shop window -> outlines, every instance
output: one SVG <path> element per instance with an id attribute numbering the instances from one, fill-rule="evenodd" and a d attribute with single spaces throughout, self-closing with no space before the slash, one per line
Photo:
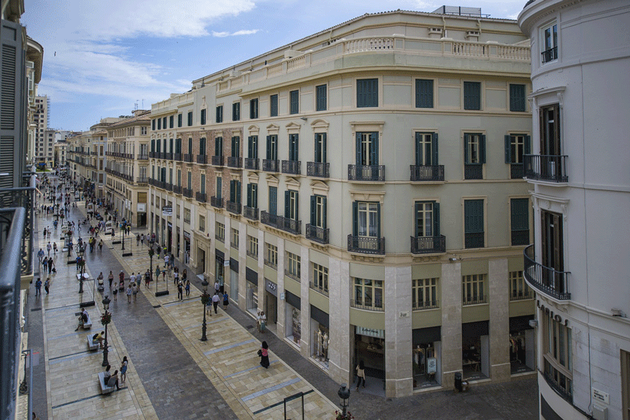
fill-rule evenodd
<path id="1" fill-rule="evenodd" d="M 215 233 L 215 237 L 218 241 L 223 242 L 225 242 L 225 227 L 224 223 L 216 222 Z"/>
<path id="2" fill-rule="evenodd" d="M 412 305 L 413 309 L 426 309 L 439 307 L 438 298 L 438 278 L 430 278 L 426 279 L 412 279 Z"/>
<path id="3" fill-rule="evenodd" d="M 356 308 L 382 311 L 384 310 L 383 291 L 383 280 L 375 280 L 356 278 L 354 280 L 354 298 L 351 305 Z"/>
<path id="4" fill-rule="evenodd" d="M 485 274 L 475 274 L 463 276 L 463 281 L 462 290 L 463 294 L 462 299 L 462 304 L 465 305 L 479 304 L 487 302 L 487 296 L 485 280 L 486 278 Z"/>
<path id="5" fill-rule="evenodd" d="M 301 272 L 301 256 L 288 252 L 287 253 L 287 266 L 285 274 L 290 277 L 300 282 Z"/>
<path id="6" fill-rule="evenodd" d="M 250 235 L 247 235 L 247 255 L 255 259 L 258 259 L 258 238 L 255 237 Z"/>
<path id="7" fill-rule="evenodd" d="M 272 268 L 277 269 L 278 254 L 278 250 L 277 247 L 268 243 L 265 243 L 265 257 L 264 264 Z"/>

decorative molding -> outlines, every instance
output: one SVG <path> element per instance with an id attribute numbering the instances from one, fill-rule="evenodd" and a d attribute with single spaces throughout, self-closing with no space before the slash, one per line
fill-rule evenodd
<path id="1" fill-rule="evenodd" d="M 269 186 L 271 186 L 278 187 L 279 183 L 279 179 L 276 176 L 268 174 L 266 179 L 268 187 Z"/>
<path id="2" fill-rule="evenodd" d="M 288 177 L 286 181 L 286 185 L 288 190 L 290 190 L 299 191 L 300 187 L 300 183 L 297 179 L 292 177 Z"/>
<path id="3" fill-rule="evenodd" d="M 330 189 L 330 188 L 325 182 L 318 180 L 312 180 L 314 181 L 310 185 L 312 189 L 313 195 L 320 195 L 327 196 Z"/>
<path id="4" fill-rule="evenodd" d="M 257 135 L 259 135 L 260 129 L 257 125 L 252 125 L 248 127 L 248 131 L 250 136 Z"/>
<path id="5" fill-rule="evenodd" d="M 377 201 L 384 205 L 385 191 L 354 191 L 350 190 L 351 200 L 354 201 Z"/>
<path id="6" fill-rule="evenodd" d="M 315 119 L 311 124 L 314 133 L 318 133 L 327 132 L 330 124 L 326 121 L 322 119 Z"/>
<path id="7" fill-rule="evenodd" d="M 376 263 L 382 263 L 386 257 L 382 256 L 376 256 L 350 253 L 352 260 L 355 261 L 367 262 Z"/>
<path id="8" fill-rule="evenodd" d="M 290 122 L 292 123 L 287 124 L 285 128 L 286 128 L 288 134 L 295 134 L 299 133 L 301 127 L 302 126 L 294 122 Z"/>
<path id="9" fill-rule="evenodd" d="M 253 183 L 257 184 L 259 181 L 259 177 L 258 173 L 253 172 L 249 172 L 248 177 L 247 176 L 249 183 Z"/>
<path id="10" fill-rule="evenodd" d="M 280 127 L 279 126 L 274 124 L 271 124 L 266 127 L 268 135 L 278 135 Z"/>

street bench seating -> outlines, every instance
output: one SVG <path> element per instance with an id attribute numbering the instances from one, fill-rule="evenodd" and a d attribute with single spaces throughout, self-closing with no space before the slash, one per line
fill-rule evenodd
<path id="1" fill-rule="evenodd" d="M 105 372 L 99 372 L 98 375 L 100 388 L 101 390 L 101 394 L 107 394 L 112 392 L 115 390 L 115 386 L 108 386 L 105 382 Z"/>
<path id="2" fill-rule="evenodd" d="M 94 351 L 98 349 L 99 348 L 99 344 L 98 342 L 94 342 L 93 338 L 93 334 L 88 334 L 87 337 L 87 344 L 89 351 Z"/>
<path id="3" fill-rule="evenodd" d="M 85 329 L 91 329 L 92 325 L 92 322 L 90 317 L 88 314 L 88 318 L 87 322 L 84 322 L 82 328 Z"/>

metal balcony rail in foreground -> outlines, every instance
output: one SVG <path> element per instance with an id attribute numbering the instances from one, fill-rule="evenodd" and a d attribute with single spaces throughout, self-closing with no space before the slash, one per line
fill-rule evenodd
<path id="1" fill-rule="evenodd" d="M 535 254 L 534 245 L 530 245 L 524 249 L 524 276 L 527 281 L 532 287 L 541 292 L 559 300 L 570 300 L 571 296 L 569 289 L 569 276 L 570 272 L 558 271 L 551 267 L 547 267 L 535 261 Z"/>
<path id="2" fill-rule="evenodd" d="M 245 158 L 244 163 L 244 165 L 245 169 L 252 170 L 259 170 L 259 159 L 255 158 Z"/>
<path id="3" fill-rule="evenodd" d="M 300 175 L 301 173 L 301 161 L 286 160 L 282 160 L 282 173 L 292 174 L 296 175 Z"/>
<path id="4" fill-rule="evenodd" d="M 351 307 L 359 309 L 374 311 L 384 311 L 384 304 L 382 299 L 371 299 L 365 298 L 367 299 L 354 300 L 353 298 L 351 301 Z"/>
<path id="5" fill-rule="evenodd" d="M 306 224 L 306 238 L 322 244 L 329 244 L 329 228 L 323 228 L 311 225 L 312 224 Z"/>
<path id="6" fill-rule="evenodd" d="M 330 164 L 326 162 L 307 162 L 307 176 L 319 177 L 326 178 L 330 178 L 330 174 L 329 167 L 330 169 Z"/>
<path id="7" fill-rule="evenodd" d="M 242 166 L 242 159 L 243 158 L 230 156 L 227 160 L 227 165 L 228 167 L 237 168 L 241 168 Z"/>
<path id="8" fill-rule="evenodd" d="M 214 207 L 219 208 L 223 208 L 223 198 L 214 196 L 212 196 L 211 199 L 211 205 Z"/>
<path id="9" fill-rule="evenodd" d="M 211 157 L 211 161 L 212 165 L 217 166 L 224 166 L 224 156 L 220 155 L 221 156 L 213 156 Z"/>
<path id="10" fill-rule="evenodd" d="M 192 198 L 193 194 L 193 193 L 192 189 L 187 188 L 183 188 L 183 196 L 187 198 Z"/>
<path id="11" fill-rule="evenodd" d="M 277 160 L 263 159 L 262 165 L 262 169 L 263 171 L 272 172 L 278 172 L 279 161 Z"/>
<path id="12" fill-rule="evenodd" d="M 444 165 L 434 165 L 430 166 L 422 165 L 421 166 L 415 165 L 410 165 L 410 181 L 444 181 Z"/>
<path id="13" fill-rule="evenodd" d="M 0 237 L 1 263 L 4 271 L 0 279 L 0 324 L 3 330 L 3 336 L 0 345 L 0 397 L 0 417 L 4 419 L 14 418 L 17 409 L 16 402 L 16 393 L 19 387 L 17 383 L 20 354 L 20 292 L 21 278 L 20 267 L 24 270 L 23 263 L 24 237 L 27 221 L 27 213 L 31 211 L 31 207 L 27 208 L 6 208 L 0 209 Z M 28 252 L 33 253 L 29 248 Z"/>
<path id="14" fill-rule="evenodd" d="M 33 274 L 33 208 L 36 178 L 33 173 L 27 172 L 22 176 L 22 187 L 0 189 L 0 209 L 17 208 L 22 208 L 26 209 L 25 220 L 21 237 L 21 255 L 19 262 L 21 275 L 28 275 Z M 0 235 L 5 235 L 8 229 L 4 229 Z M 0 253 L 2 249 L 0 246 Z"/>
<path id="15" fill-rule="evenodd" d="M 258 220 L 258 208 L 254 208 L 246 206 L 244 206 L 243 209 L 243 215 L 247 218 L 253 220 Z"/>
<path id="16" fill-rule="evenodd" d="M 385 182 L 385 165 L 360 165 L 348 164 L 348 180 L 357 181 L 370 181 Z"/>
<path id="17" fill-rule="evenodd" d="M 529 179 L 567 183 L 568 179 L 566 164 L 567 155 L 524 155 L 524 167 L 525 177 Z"/>
<path id="18" fill-rule="evenodd" d="M 207 195 L 206 193 L 196 192 L 196 199 L 198 202 L 205 203 L 207 200 Z"/>
<path id="19" fill-rule="evenodd" d="M 197 163 L 202 164 L 207 164 L 207 155 L 197 155 L 196 159 Z"/>
<path id="20" fill-rule="evenodd" d="M 411 236 L 411 253 L 416 254 L 439 253 L 444 253 L 446 249 L 445 243 L 446 239 L 444 235 L 438 235 L 440 236 L 428 237 L 417 237 Z"/>
<path id="21" fill-rule="evenodd" d="M 366 237 L 362 236 L 348 235 L 348 251 L 351 252 L 368 254 L 385 255 L 385 238 L 381 237 Z"/>
<path id="22" fill-rule="evenodd" d="M 228 211 L 234 214 L 240 214 L 241 212 L 241 203 L 229 201 L 227 201 L 226 206 L 227 211 Z"/>

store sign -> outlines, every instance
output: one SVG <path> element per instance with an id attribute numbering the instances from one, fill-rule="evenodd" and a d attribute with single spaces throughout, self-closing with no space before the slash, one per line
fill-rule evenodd
<path id="1" fill-rule="evenodd" d="M 265 279 L 265 285 L 266 291 L 275 296 L 277 296 L 277 285 L 269 280 L 267 279 Z"/>
<path id="2" fill-rule="evenodd" d="M 428 358 L 427 361 L 427 373 L 430 374 L 435 374 L 437 371 L 437 359 L 435 358 Z"/>
<path id="3" fill-rule="evenodd" d="M 137 211 L 140 212 L 146 212 L 146 203 L 138 203 L 137 206 Z"/>
<path id="4" fill-rule="evenodd" d="M 360 327 L 356 326 L 356 334 L 366 336 L 384 339 L 385 337 L 385 331 L 380 329 L 375 329 Z"/>
<path id="5" fill-rule="evenodd" d="M 162 216 L 166 217 L 171 216 L 172 216 L 172 206 L 164 206 L 162 209 Z"/>

